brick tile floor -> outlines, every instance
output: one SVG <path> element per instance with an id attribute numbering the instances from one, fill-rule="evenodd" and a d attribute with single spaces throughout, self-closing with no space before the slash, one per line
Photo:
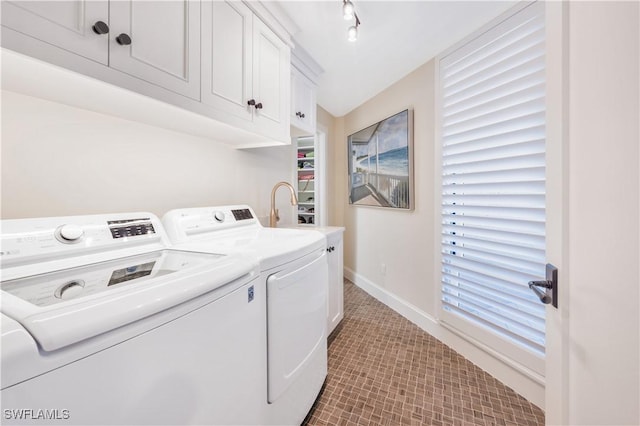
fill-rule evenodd
<path id="1" fill-rule="evenodd" d="M 321 394 L 303 424 L 308 425 L 533 425 L 544 425 L 544 412 L 448 347 L 366 293 L 345 279 L 345 317 L 329 338 L 329 361 L 328 376 Z"/>

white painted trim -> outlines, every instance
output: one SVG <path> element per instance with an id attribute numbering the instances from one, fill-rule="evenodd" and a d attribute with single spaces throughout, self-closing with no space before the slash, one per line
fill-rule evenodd
<path id="1" fill-rule="evenodd" d="M 328 225 L 328 204 L 327 175 L 327 157 L 328 129 L 323 125 L 316 122 L 315 142 L 316 160 L 315 168 L 319 171 L 319 179 L 317 181 L 319 184 L 319 188 L 317 196 L 316 196 L 320 203 L 320 221 L 316 221 L 316 226 L 325 227 Z M 316 178 L 318 175 L 316 172 Z"/>
<path id="2" fill-rule="evenodd" d="M 348 267 L 344 267 L 344 276 L 372 296 L 404 317 L 428 333 L 433 335 L 438 332 L 435 328 L 439 326 L 437 320 L 426 313 L 390 292 L 374 283 L 363 276 L 356 273 Z"/>
<path id="3" fill-rule="evenodd" d="M 272 2 L 248 1 L 244 0 L 243 3 L 252 10 L 261 21 L 268 27 L 286 44 L 292 49 L 294 46 L 291 35 L 298 32 L 298 28 L 293 21 L 287 18 L 286 14 L 282 15 L 279 11 L 268 5 Z"/>
<path id="4" fill-rule="evenodd" d="M 293 42 L 294 46 L 291 51 L 291 59 L 292 65 L 306 77 L 315 85 L 317 86 L 320 75 L 324 73 L 324 69 L 315 61 L 311 55 L 294 40 Z"/>
<path id="5" fill-rule="evenodd" d="M 538 375 L 488 347 L 473 339 L 458 333 L 452 328 L 443 326 L 437 319 L 383 288 L 370 280 L 347 267 L 344 267 L 344 276 L 370 295 L 410 321 L 432 336 L 453 349 L 468 360 L 500 381 L 536 405 L 544 409 L 545 395 L 544 378 Z"/>

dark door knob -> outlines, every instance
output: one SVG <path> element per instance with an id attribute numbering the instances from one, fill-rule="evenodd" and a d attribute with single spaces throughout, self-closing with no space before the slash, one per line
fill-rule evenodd
<path id="1" fill-rule="evenodd" d="M 109 27 L 105 22 L 101 21 L 97 21 L 93 26 L 92 28 L 95 33 L 101 35 L 109 33 Z"/>
<path id="2" fill-rule="evenodd" d="M 119 35 L 118 35 L 115 39 L 118 44 L 126 46 L 126 45 L 130 45 L 132 41 L 129 35 L 123 33 Z"/>
<path id="3" fill-rule="evenodd" d="M 263 107 L 262 103 L 256 103 L 255 106 L 256 109 L 262 109 Z"/>
<path id="4" fill-rule="evenodd" d="M 303 113 L 301 113 L 300 116 L 300 118 L 305 118 L 305 114 Z"/>
<path id="5" fill-rule="evenodd" d="M 248 100 L 247 104 L 250 106 L 254 106 L 256 103 L 254 99 L 249 99 L 251 100 Z"/>

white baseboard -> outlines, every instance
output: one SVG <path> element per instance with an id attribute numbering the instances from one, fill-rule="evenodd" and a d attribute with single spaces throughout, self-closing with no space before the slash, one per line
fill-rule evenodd
<path id="1" fill-rule="evenodd" d="M 361 275 L 344 266 L 344 276 L 372 296 L 404 317 L 428 333 L 434 335 L 438 332 L 437 327 L 440 327 L 436 319 L 392 293 L 374 283 Z"/>
<path id="2" fill-rule="evenodd" d="M 523 372 L 489 349 L 476 342 L 472 342 L 440 324 L 435 318 L 347 267 L 344 267 L 344 276 L 370 295 L 407 319 L 446 345 L 450 347 L 477 366 L 490 374 L 540 408 L 544 410 L 545 394 L 544 384 Z"/>

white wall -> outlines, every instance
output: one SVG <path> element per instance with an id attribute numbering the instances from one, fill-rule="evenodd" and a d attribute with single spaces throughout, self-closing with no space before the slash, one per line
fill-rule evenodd
<path id="1" fill-rule="evenodd" d="M 293 174 L 293 157 L 290 146 L 244 150 L 236 150 L 212 140 L 180 133 L 10 92 L 3 91 L 1 95 L 2 109 L 2 174 L 1 195 L 3 219 L 30 217 L 137 211 L 150 211 L 160 216 L 172 208 L 244 203 L 251 205 L 259 216 L 268 216 L 271 187 L 280 180 L 291 181 Z M 278 207 L 282 210 L 291 208 L 284 190 L 278 196 Z"/>
<path id="2" fill-rule="evenodd" d="M 568 313 L 568 400 L 565 420 L 570 424 L 640 424 L 640 239 L 640 177 L 639 173 L 640 121 L 640 4 L 636 2 L 570 2 L 568 23 L 569 39 L 568 74 L 569 95 L 568 178 L 569 197 L 565 200 L 568 211 L 568 261 L 570 277 Z"/>
<path id="3" fill-rule="evenodd" d="M 347 136 L 407 108 L 413 108 L 414 125 L 415 211 L 408 211 L 345 205 L 346 247 L 357 248 L 345 251 L 345 266 L 404 300 L 409 301 L 419 309 L 435 316 L 434 294 L 435 290 L 433 264 L 430 260 L 434 255 L 434 178 L 433 174 L 434 152 L 433 148 L 434 140 L 434 62 L 430 61 L 400 81 L 345 116 L 344 122 L 343 149 L 339 151 L 342 156 L 347 154 L 346 142 Z M 348 187 L 346 170 L 341 173 L 342 200 L 346 203 Z M 382 264 L 386 265 L 386 273 L 382 273 Z"/>

